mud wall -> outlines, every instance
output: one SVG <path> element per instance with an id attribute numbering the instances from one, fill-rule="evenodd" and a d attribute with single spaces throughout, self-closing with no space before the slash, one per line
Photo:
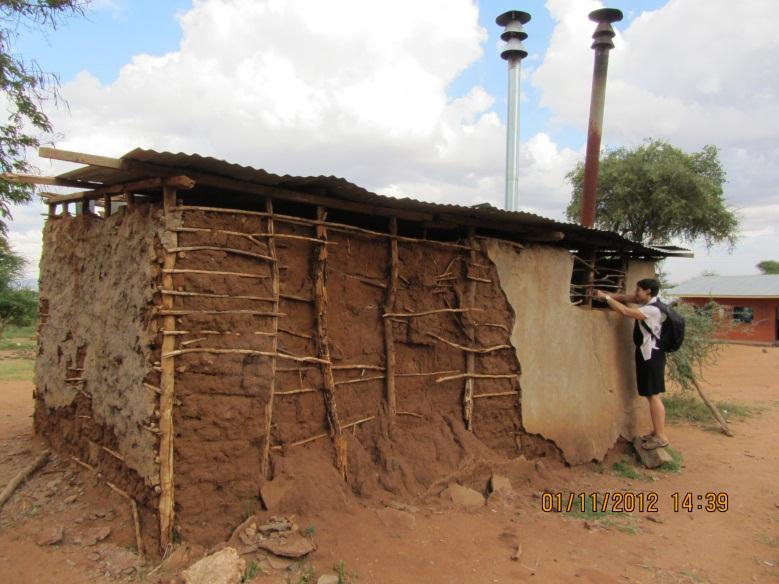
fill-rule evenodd
<path id="1" fill-rule="evenodd" d="M 315 450 L 332 465 L 334 458 L 324 394 L 325 370 L 321 364 L 304 359 L 318 356 L 314 267 L 319 248 L 314 224 L 275 218 L 275 242 L 280 284 L 278 332 L 274 337 L 272 261 L 266 216 L 191 209 L 175 213 L 169 225 L 178 226 L 178 249 L 174 278 L 177 342 L 175 392 L 174 426 L 176 525 L 184 540 L 208 543 L 227 536 L 246 513 L 259 504 L 263 450 L 269 437 L 270 475 L 275 477 Z M 442 469 L 457 468 L 468 449 L 480 448 L 516 455 L 521 427 L 517 357 L 508 342 L 513 313 L 498 284 L 494 267 L 482 252 L 469 268 L 469 251 L 459 247 L 398 241 L 398 290 L 393 312 L 404 314 L 439 311 L 416 317 L 392 317 L 392 336 L 397 358 L 396 380 L 398 414 L 390 428 L 385 405 L 385 368 L 384 311 L 390 267 L 389 238 L 327 227 L 326 319 L 338 420 L 348 440 L 348 485 L 366 497 L 377 492 L 418 493 L 438 478 Z M 466 372 L 465 347 L 485 348 L 503 346 L 475 356 L 475 373 L 506 374 L 506 378 L 474 380 L 473 443 L 462 436 L 464 378 L 441 379 Z M 471 281 L 478 311 L 462 311 Z M 271 432 L 264 420 L 273 389 Z M 338 494 L 327 489 L 315 495 L 321 501 Z M 473 340 L 465 333 L 470 324 L 476 329 Z"/>
<path id="2" fill-rule="evenodd" d="M 522 367 L 522 412 L 525 429 L 553 441 L 562 451 L 567 461 L 573 464 L 601 459 L 619 436 L 630 437 L 648 425 L 645 402 L 636 393 L 631 322 L 611 310 L 578 307 L 571 304 L 569 296 L 573 259 L 566 250 L 530 245 L 520 253 L 505 244 L 493 240 L 488 247 L 489 258 L 496 264 L 501 284 L 516 315 L 511 340 Z M 627 272 L 627 289 L 631 291 L 639 279 L 654 276 L 652 262 L 633 262 Z"/>
<path id="3" fill-rule="evenodd" d="M 35 371 L 36 398 L 35 428 L 57 448 L 100 468 L 107 476 L 143 502 L 151 495 L 149 487 L 159 483 L 158 470 L 154 462 L 157 452 L 157 436 L 145 429 L 153 418 L 156 400 L 143 383 L 152 367 L 151 358 L 155 333 L 151 329 L 149 308 L 155 292 L 153 285 L 157 269 L 154 243 L 161 226 L 160 216 L 151 206 L 145 206 L 133 212 L 124 209 L 106 219 L 90 214 L 49 218 L 44 231 L 43 253 L 40 266 L 41 322 Z"/>

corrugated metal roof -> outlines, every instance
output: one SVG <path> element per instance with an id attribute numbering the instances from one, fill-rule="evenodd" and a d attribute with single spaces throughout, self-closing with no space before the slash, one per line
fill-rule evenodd
<path id="1" fill-rule="evenodd" d="M 514 229 L 527 228 L 560 231 L 564 233 L 566 242 L 576 244 L 588 244 L 620 250 L 625 250 L 651 257 L 663 257 L 675 255 L 690 255 L 689 250 L 645 246 L 628 240 L 613 232 L 587 228 L 577 224 L 552 220 L 529 212 L 510 212 L 487 205 L 471 207 L 451 204 L 431 203 L 409 198 L 398 198 L 376 194 L 336 176 L 307 176 L 276 175 L 263 170 L 196 154 L 174 153 L 140 149 L 135 149 L 122 156 L 121 160 L 127 162 L 126 167 L 121 169 L 87 166 L 61 174 L 59 178 L 95 182 L 111 185 L 133 181 L 150 176 L 148 168 L 132 164 L 152 165 L 168 172 L 175 169 L 179 175 L 199 172 L 254 184 L 279 188 L 291 191 L 317 194 L 365 205 L 367 214 L 372 206 L 459 217 L 466 217 L 492 224 L 495 230 L 509 233 Z"/>
<path id="2" fill-rule="evenodd" d="M 668 290 L 669 294 L 681 297 L 779 297 L 779 275 L 750 275 L 748 276 L 701 276 L 688 281 Z"/>

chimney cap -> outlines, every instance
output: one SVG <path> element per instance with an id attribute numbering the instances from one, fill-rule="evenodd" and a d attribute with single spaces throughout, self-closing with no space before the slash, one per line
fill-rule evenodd
<path id="1" fill-rule="evenodd" d="M 496 23 L 500 26 L 507 26 L 510 22 L 518 20 L 521 24 L 525 24 L 531 20 L 531 16 L 528 12 L 514 10 L 510 10 L 500 15 L 496 19 Z"/>
<path id="2" fill-rule="evenodd" d="M 600 8 L 589 13 L 589 19 L 594 22 L 601 23 L 607 23 L 618 22 L 623 19 L 623 14 L 619 9 L 609 8 Z"/>

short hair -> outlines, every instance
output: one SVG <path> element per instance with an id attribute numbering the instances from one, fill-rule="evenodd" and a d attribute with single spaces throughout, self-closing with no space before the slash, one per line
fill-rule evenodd
<path id="1" fill-rule="evenodd" d="M 655 297 L 659 294 L 660 285 L 657 279 L 651 278 L 648 278 L 637 281 L 637 286 L 644 290 L 648 290 L 651 297 Z"/>

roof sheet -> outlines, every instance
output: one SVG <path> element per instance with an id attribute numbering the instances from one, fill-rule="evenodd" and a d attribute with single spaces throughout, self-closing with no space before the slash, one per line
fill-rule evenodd
<path id="1" fill-rule="evenodd" d="M 276 175 L 263 170 L 196 154 L 158 152 L 153 150 L 135 149 L 122 156 L 120 160 L 129 162 L 126 168 L 121 169 L 86 166 L 61 174 L 59 178 L 97 182 L 109 185 L 133 181 L 149 176 L 149 172 L 140 168 L 135 169 L 131 166 L 133 162 L 156 166 L 169 171 L 173 169 L 180 170 L 182 175 L 188 172 L 199 172 L 260 185 L 275 187 L 293 191 L 314 193 L 353 202 L 364 204 L 368 213 L 373 206 L 467 217 L 495 225 L 495 230 L 509 232 L 513 229 L 527 228 L 560 231 L 564 233 L 566 242 L 577 244 L 582 243 L 628 251 L 651 257 L 690 256 L 690 251 L 679 248 L 666 248 L 646 246 L 628 240 L 613 232 L 587 228 L 577 224 L 557 221 L 524 211 L 510 212 L 484 204 L 472 207 L 451 204 L 431 203 L 409 198 L 398 198 L 376 194 L 346 180 L 335 176 L 307 176 Z"/>
<path id="2" fill-rule="evenodd" d="M 750 275 L 746 276 L 701 276 L 688 281 L 668 290 L 669 294 L 682 297 L 779 297 L 779 275 Z"/>

